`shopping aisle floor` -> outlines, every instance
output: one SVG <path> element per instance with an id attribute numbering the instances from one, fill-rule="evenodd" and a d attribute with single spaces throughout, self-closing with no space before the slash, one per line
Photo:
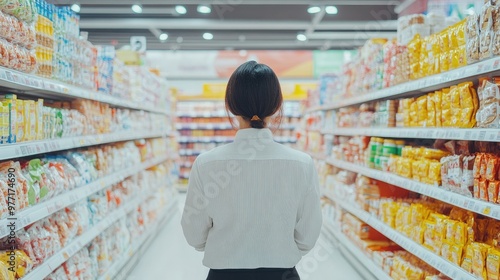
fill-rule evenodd
<path id="1" fill-rule="evenodd" d="M 185 194 L 179 196 L 179 211 L 175 214 L 153 242 L 146 253 L 141 257 L 139 262 L 132 272 L 126 279 L 131 280 L 204 280 L 209 270 L 202 265 L 203 254 L 196 251 L 187 244 L 183 236 L 180 224 L 181 215 L 185 197 Z M 322 235 L 315 248 L 308 255 L 304 256 L 302 260 L 296 267 L 299 272 L 302 280 L 361 280 L 363 279 L 345 259 L 338 249 L 334 248 Z"/>

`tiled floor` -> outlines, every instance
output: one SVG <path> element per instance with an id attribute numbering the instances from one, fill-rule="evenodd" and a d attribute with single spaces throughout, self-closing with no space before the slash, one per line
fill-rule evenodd
<path id="1" fill-rule="evenodd" d="M 202 280 L 206 279 L 208 269 L 201 264 L 203 254 L 196 251 L 187 244 L 183 236 L 180 224 L 181 211 L 183 202 L 183 197 L 180 198 L 179 210 L 160 233 L 150 246 L 146 254 L 140 257 L 140 261 L 126 280 Z M 299 272 L 302 280 L 362 280 L 363 278 L 357 274 L 354 268 L 344 259 L 342 254 L 335 248 L 328 243 L 322 236 L 313 250 L 307 255 L 302 260 L 296 267 Z"/>

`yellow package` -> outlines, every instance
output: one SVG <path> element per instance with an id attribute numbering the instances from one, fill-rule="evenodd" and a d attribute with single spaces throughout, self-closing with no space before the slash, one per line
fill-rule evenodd
<path id="1" fill-rule="evenodd" d="M 451 119 L 452 115 L 451 108 L 451 96 L 450 89 L 446 88 L 442 90 L 441 111 L 441 119 L 442 127 L 450 127 L 451 125 Z"/>
<path id="2" fill-rule="evenodd" d="M 449 219 L 451 220 L 447 220 L 446 227 L 446 240 L 453 242 L 455 239 L 455 233 L 457 221 L 453 220 Z"/>
<path id="3" fill-rule="evenodd" d="M 441 150 L 428 148 L 423 148 L 422 147 L 420 156 L 426 159 L 435 160 L 440 160 L 441 158 L 449 155 L 449 153 Z"/>
<path id="4" fill-rule="evenodd" d="M 8 115 L 9 111 L 7 106 L 3 106 L 2 102 L 0 102 L 0 144 L 6 144 L 8 139 L 8 131 L 9 126 Z"/>
<path id="5" fill-rule="evenodd" d="M 462 246 L 466 244 L 467 240 L 467 231 L 468 227 L 466 223 L 462 222 L 457 222 L 455 226 L 455 231 L 454 242 L 457 244 L 462 245 Z"/>
<path id="6" fill-rule="evenodd" d="M 10 143 L 16 143 L 17 141 L 17 134 L 16 136 L 17 128 L 17 96 L 14 94 L 7 94 L 0 99 L 0 101 L 6 109 L 8 117 L 8 124 L 9 122 L 8 131 L 8 137 L 7 142 Z"/>
<path id="7" fill-rule="evenodd" d="M 461 95 L 460 88 L 456 86 L 452 86 L 450 89 L 450 102 L 451 112 L 450 116 L 451 116 L 450 126 L 453 127 L 460 127 L 461 109 Z"/>
<path id="8" fill-rule="evenodd" d="M 439 39 L 439 46 L 441 50 L 441 54 L 443 52 L 448 52 L 450 49 L 450 38 L 448 34 L 445 28 L 445 30 L 442 31 L 438 33 Z"/>
<path id="9" fill-rule="evenodd" d="M 486 259 L 488 251 L 490 247 L 489 245 L 482 243 L 477 243 L 475 242 L 470 245 L 473 247 L 472 272 L 472 274 L 478 277 L 482 277 L 482 279 L 487 279 L 486 263 Z"/>
<path id="10" fill-rule="evenodd" d="M 424 127 L 426 126 L 427 114 L 427 96 L 426 95 L 419 97 L 417 100 L 417 126 L 420 127 Z"/>
<path id="11" fill-rule="evenodd" d="M 427 95 L 427 109 L 426 107 L 427 114 L 427 118 L 425 122 L 426 123 L 426 127 L 435 127 L 436 125 L 436 112 L 435 97 L 435 93 L 432 93 Z"/>
<path id="12" fill-rule="evenodd" d="M 10 265 L 9 262 L 11 258 L 12 257 L 5 252 L 5 251 L 0 253 L 0 262 L 6 263 L 15 270 L 14 274 L 17 278 L 21 278 L 28 272 L 32 270 L 33 266 L 32 260 L 28 257 L 24 251 L 20 250 L 14 250 L 14 254 L 15 264 L 14 266 Z"/>
<path id="13" fill-rule="evenodd" d="M 407 98 L 402 100 L 402 104 L 403 120 L 404 127 L 410 127 L 411 122 L 410 111 L 411 103 L 413 103 L 414 99 L 412 98 Z"/>
<path id="14" fill-rule="evenodd" d="M 500 279 L 500 251 L 493 248 L 488 249 L 488 253 L 486 261 L 487 279 L 490 280 L 496 280 Z"/>
<path id="15" fill-rule="evenodd" d="M 43 105 L 43 99 L 38 99 L 35 105 L 35 109 L 36 127 L 36 140 L 43 140 L 44 133 L 43 132 L 44 128 L 43 123 L 44 114 Z"/>
<path id="16" fill-rule="evenodd" d="M 17 142 L 21 142 L 25 141 L 25 133 L 24 129 L 25 121 L 25 112 L 24 101 L 18 99 L 16 103 L 17 109 L 17 117 L 16 132 Z"/>
<path id="17" fill-rule="evenodd" d="M 0 262 L 0 279 L 3 280 L 16 280 L 15 273 L 8 269 L 10 268 L 10 267 L 8 263 L 1 261 Z"/>
<path id="18" fill-rule="evenodd" d="M 433 185 L 440 186 L 441 184 L 441 165 L 440 161 L 434 160 L 430 160 L 429 163 L 428 181 L 426 183 Z"/>
<path id="19" fill-rule="evenodd" d="M 450 252 L 451 248 L 453 245 L 453 243 L 447 240 L 444 240 L 441 247 L 441 254 L 440 254 L 444 259 L 449 260 L 450 258 Z"/>
<path id="20" fill-rule="evenodd" d="M 450 70 L 455 69 L 459 67 L 459 56 L 458 49 L 454 49 L 449 52 L 451 60 L 450 59 L 451 63 L 449 66 L 449 68 Z"/>
<path id="21" fill-rule="evenodd" d="M 418 115 L 418 102 L 412 102 L 410 105 L 410 127 L 417 127 L 418 125 L 419 116 Z"/>
<path id="22" fill-rule="evenodd" d="M 426 220 L 423 222 L 424 228 L 424 244 L 433 245 L 435 240 L 434 233 L 435 235 L 436 225 L 436 221 Z"/>
<path id="23" fill-rule="evenodd" d="M 437 127 L 441 127 L 442 125 L 442 120 L 441 122 L 442 116 L 441 117 L 442 111 L 441 105 L 442 99 L 442 91 L 436 91 L 433 96 L 434 97 L 435 113 L 435 126 Z"/>
<path id="24" fill-rule="evenodd" d="M 474 251 L 473 246 L 469 244 L 465 248 L 464 257 L 462 261 L 461 267 L 465 270 L 470 273 L 472 273 L 472 260 L 474 256 Z"/>
<path id="25" fill-rule="evenodd" d="M 449 260 L 453 263 L 459 266 L 461 264 L 462 258 L 463 249 L 463 245 L 455 244 L 454 245 L 450 247 L 450 251 Z"/>
<path id="26" fill-rule="evenodd" d="M 464 19 L 454 25 L 453 34 L 454 39 L 455 37 L 456 43 L 456 47 L 458 47 L 458 48 L 466 45 L 465 28 L 466 28 L 467 20 L 468 19 Z"/>
<path id="27" fill-rule="evenodd" d="M 25 141 L 32 141 L 36 140 L 36 125 L 35 106 L 35 102 L 32 100 L 25 100 L 24 103 L 24 114 L 25 112 L 24 121 L 24 125 Z"/>
<path id="28" fill-rule="evenodd" d="M 450 51 L 444 51 L 440 53 L 439 58 L 440 70 L 441 72 L 445 72 L 449 70 L 450 70 L 450 64 L 449 59 L 450 55 Z"/>

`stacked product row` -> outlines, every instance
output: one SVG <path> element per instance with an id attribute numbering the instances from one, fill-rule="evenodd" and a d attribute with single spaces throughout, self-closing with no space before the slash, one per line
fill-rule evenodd
<path id="1" fill-rule="evenodd" d="M 338 223 L 338 227 L 341 228 L 341 234 L 343 234 L 370 259 L 388 275 L 395 279 L 445 280 L 449 278 L 440 275 L 438 271 L 429 265 L 402 248 L 353 215 L 343 210 L 340 210 Z M 330 213 L 336 211 L 334 204 L 331 200 L 323 198 L 323 210 Z"/>
<path id="2" fill-rule="evenodd" d="M 48 102 L 41 99 L 36 100 L 20 99 L 16 94 L 8 94 L 0 97 L 0 144 L 53 139 L 77 136 L 102 134 L 125 131 L 152 131 L 157 130 L 166 132 L 170 130 L 167 116 L 153 113 L 123 109 L 112 108 L 106 104 L 95 101 L 79 99 L 69 102 Z"/>
<path id="3" fill-rule="evenodd" d="M 163 138 L 151 139 L 153 140 L 120 143 L 66 152 L 54 155 L 50 155 L 39 158 L 4 161 L 0 163 L 0 211 L 0 218 L 5 218 L 12 212 L 17 212 L 77 188 L 83 187 L 87 184 L 131 166 L 137 165 L 160 154 L 167 154 L 167 141 Z M 15 178 L 15 183 L 12 187 L 8 184 L 10 177 Z M 14 203 L 11 202 L 14 197 Z"/>
<path id="4" fill-rule="evenodd" d="M 500 248 L 499 221 L 459 208 L 437 201 L 423 197 L 421 198 L 403 189 L 347 171 L 331 168 L 324 173 L 325 188 L 339 201 L 353 202 L 359 208 L 369 213 L 388 226 L 407 236 L 417 243 L 445 259 L 459 266 L 480 279 L 498 279 L 500 271 L 499 253 Z M 416 270 L 406 270 L 405 274 L 394 274 L 394 270 L 388 270 L 382 266 L 394 279 L 427 279 L 428 273 L 423 273 Z M 364 224 L 349 215 L 349 219 L 345 219 L 345 214 L 340 221 L 342 228 L 349 227 L 350 231 L 344 233 L 352 238 L 352 220 Z M 370 254 L 372 259 L 378 264 L 379 255 Z M 431 275 L 437 275 L 436 271 L 430 267 Z M 373 236 L 384 238 L 374 234 Z"/>
<path id="5" fill-rule="evenodd" d="M 328 75 L 322 78 L 320 84 L 319 105 L 332 104 L 334 100 L 367 94 L 403 83 L 456 69 L 500 54 L 499 48 L 500 28 L 497 23 L 500 12 L 497 1 L 488 1 L 476 13 L 460 21 L 453 18 L 447 18 L 434 14 L 422 15 L 418 14 L 405 16 L 398 19 L 398 35 L 396 40 L 374 39 L 367 41 L 353 60 L 345 64 L 339 76 L 333 75 Z"/>
<path id="6" fill-rule="evenodd" d="M 114 211 L 121 208 L 138 195 L 149 193 L 148 203 L 141 204 L 138 209 L 131 214 L 127 225 L 132 229 L 113 236 L 114 240 L 106 238 L 113 229 L 123 230 L 124 218 L 98 237 L 89 247 L 92 265 L 75 267 L 75 259 L 71 259 L 63 265 L 66 277 L 56 279 L 94 279 L 108 270 L 109 262 L 113 260 L 109 253 L 118 253 L 113 257 L 118 257 L 120 252 L 115 250 L 125 250 L 130 243 L 131 239 L 123 234 L 130 234 L 135 237 L 141 234 L 145 229 L 154 220 L 158 210 L 165 204 L 166 194 L 164 189 L 170 172 L 168 165 L 162 164 L 139 173 L 114 185 L 93 194 L 86 199 L 49 216 L 15 232 L 14 236 L 5 237 L 2 243 L 4 251 L 0 251 L 0 272 L 9 276 L 1 279 L 17 279 L 22 277 L 45 262 L 49 258 L 103 220 Z M 1 260 L 8 260 L 13 251 L 16 256 L 16 269 L 12 272 L 10 263 Z M 80 273 L 93 276 L 89 278 L 83 277 Z M 78 258 L 79 253 L 74 257 Z"/>
<path id="7" fill-rule="evenodd" d="M 469 197 L 475 198 L 493 203 L 500 203 L 499 193 L 500 175 L 499 147 L 497 143 L 474 141 L 449 141 L 439 140 L 435 141 L 423 140 L 397 140 L 374 137 L 337 137 L 338 144 L 333 146 L 331 157 L 335 159 L 341 160 L 399 175 L 429 185 L 428 188 L 439 187 Z"/>
<path id="8" fill-rule="evenodd" d="M 168 194 L 160 189 L 155 194 L 146 199 L 137 209 L 118 221 L 97 237 L 88 245 L 83 248 L 46 278 L 46 280 L 94 279 L 97 279 L 107 272 L 113 264 L 121 258 L 139 237 L 147 232 L 154 224 L 159 222 L 161 212 L 160 210 L 165 208 L 166 204 L 169 199 Z"/>
<path id="9" fill-rule="evenodd" d="M 126 66 L 118 59 L 114 46 L 93 46 L 86 38 L 85 34 L 80 35 L 79 16 L 68 7 L 57 7 L 42 0 L 8 0 L 0 3 L 0 66 L 28 73 L 74 85 L 86 89 L 122 98 L 153 107 L 167 107 L 166 95 L 162 94 L 168 91 L 166 82 L 150 72 L 147 68 L 138 66 Z"/>
<path id="10" fill-rule="evenodd" d="M 479 84 L 476 88 L 472 82 L 465 82 L 452 87 L 446 88 L 414 98 L 405 98 L 372 102 L 328 112 L 324 120 L 330 128 L 366 127 L 438 127 L 471 128 L 475 127 L 486 128 L 500 128 L 500 91 L 497 77 L 479 78 Z"/>

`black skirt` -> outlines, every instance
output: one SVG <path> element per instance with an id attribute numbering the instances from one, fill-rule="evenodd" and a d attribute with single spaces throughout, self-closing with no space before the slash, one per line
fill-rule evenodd
<path id="1" fill-rule="evenodd" d="M 301 280 L 295 268 L 296 267 L 283 269 L 281 268 L 269 268 L 247 269 L 210 269 L 207 280 Z"/>

